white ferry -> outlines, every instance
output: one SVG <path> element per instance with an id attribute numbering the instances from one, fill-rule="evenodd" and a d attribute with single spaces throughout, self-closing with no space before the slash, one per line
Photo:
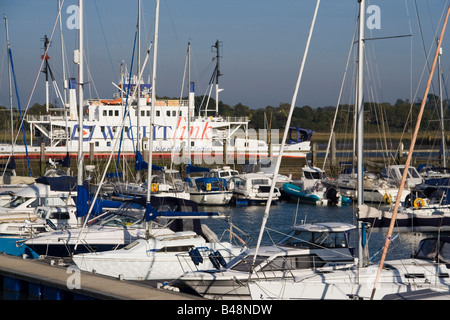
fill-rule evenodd
<path id="1" fill-rule="evenodd" d="M 249 120 L 247 116 L 235 117 L 209 116 L 193 115 L 194 109 L 193 104 L 189 104 L 189 100 L 156 100 L 155 107 L 153 133 L 153 156 L 161 158 L 181 157 L 183 153 L 187 155 L 187 144 L 189 139 L 191 156 L 194 163 L 199 163 L 203 160 L 221 164 L 226 162 L 224 158 L 245 160 L 245 157 L 254 157 L 255 160 L 268 157 L 271 153 L 264 137 L 259 139 L 257 132 L 248 128 Z M 138 134 L 141 142 L 141 150 L 149 150 L 151 102 L 142 84 L 143 95 L 140 100 L 140 127 L 138 131 L 137 120 L 138 114 L 137 101 L 127 102 L 126 98 L 116 97 L 112 99 L 93 99 L 85 100 L 84 107 L 82 135 L 83 139 L 83 149 L 86 156 L 93 149 L 96 158 L 108 157 L 113 150 L 116 155 L 119 151 L 119 143 L 115 143 L 116 139 L 122 139 L 119 152 L 125 156 L 134 157 L 136 149 Z M 30 115 L 26 117 L 32 133 L 27 150 L 30 158 L 39 158 L 41 150 L 41 144 L 45 144 L 45 156 L 53 158 L 63 158 L 68 151 L 74 159 L 77 155 L 80 138 L 78 130 L 79 124 L 74 85 L 75 80 L 73 78 L 70 93 L 72 98 L 60 115 Z M 304 129 L 303 137 L 285 144 L 284 157 L 305 158 L 310 149 L 310 133 Z M 13 145 L 4 143 L 0 148 L 0 157 L 7 157 L 11 154 Z M 25 145 L 14 145 L 15 158 L 26 157 Z M 272 156 L 278 155 L 281 144 L 272 144 Z M 194 99 L 192 91 L 189 98 Z"/>
<path id="2" fill-rule="evenodd" d="M 148 151 L 151 144 L 153 158 L 170 158 L 175 162 L 186 161 L 190 154 L 192 163 L 224 164 L 233 161 L 257 160 L 278 155 L 281 143 L 267 144 L 268 131 L 263 129 L 259 133 L 249 128 L 249 118 L 245 115 L 238 117 L 223 117 L 218 114 L 218 84 L 216 84 L 216 109 L 195 114 L 194 100 L 195 96 L 194 83 L 190 82 L 188 98 L 177 100 L 156 99 L 152 116 L 151 85 L 137 80 L 137 75 L 127 80 L 121 80 L 120 84 L 115 85 L 118 90 L 111 99 L 89 99 L 84 101 L 83 110 L 83 126 L 81 133 L 85 157 L 93 151 L 95 158 L 109 157 L 111 153 L 133 158 L 137 151 Z M 69 102 L 62 108 L 50 109 L 47 115 L 29 115 L 24 119 L 30 126 L 31 138 L 27 146 L 7 144 L 0 145 L 0 158 L 9 157 L 14 149 L 15 158 L 25 158 L 27 153 L 30 158 L 39 158 L 42 151 L 49 158 L 63 158 L 68 153 L 76 159 L 80 140 L 79 119 L 76 91 L 77 81 L 73 78 L 68 82 Z M 310 149 L 311 130 L 304 130 L 297 127 L 288 129 L 294 131 L 286 145 L 283 155 L 287 157 L 305 158 Z M 276 142 L 278 129 L 271 132 L 272 141 Z M 153 129 L 153 144 L 148 143 Z M 45 150 L 41 150 L 41 146 L 45 146 Z M 217 65 L 220 56 L 218 52 Z M 123 75 L 121 79 L 128 78 Z"/>

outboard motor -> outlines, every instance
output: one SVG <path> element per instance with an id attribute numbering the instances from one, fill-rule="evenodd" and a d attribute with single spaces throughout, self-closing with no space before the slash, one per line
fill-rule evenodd
<path id="1" fill-rule="evenodd" d="M 333 187 L 329 187 L 326 191 L 325 193 L 325 197 L 328 201 L 328 204 L 331 205 L 337 205 L 339 202 L 339 198 L 337 190 Z"/>

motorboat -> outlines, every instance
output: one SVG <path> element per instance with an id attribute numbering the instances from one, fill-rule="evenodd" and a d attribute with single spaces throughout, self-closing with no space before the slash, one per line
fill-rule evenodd
<path id="1" fill-rule="evenodd" d="M 302 169 L 302 175 L 301 180 L 295 183 L 287 183 L 283 184 L 283 192 L 288 195 L 291 200 L 301 203 L 316 205 L 340 205 L 342 201 L 339 191 L 334 186 L 326 186 L 321 182 L 326 177 L 325 173 L 322 169 L 312 166 L 304 166 Z M 343 202 L 349 202 L 346 197 Z"/>
<path id="2" fill-rule="evenodd" d="M 401 180 L 405 166 L 406 165 L 390 165 L 381 170 L 381 174 L 384 179 L 389 183 L 393 183 L 394 185 L 398 186 Z M 408 169 L 408 173 L 406 181 L 406 188 L 410 188 L 415 186 L 424 182 L 423 178 L 420 174 L 415 167 L 409 166 Z"/>
<path id="3" fill-rule="evenodd" d="M 19 214 L 5 214 L 1 216 L 0 223 L 0 252 L 11 255 L 22 256 L 30 258 L 37 258 L 40 256 L 30 248 L 23 244 L 17 245 L 17 242 L 23 241 L 31 238 L 43 233 L 59 229 L 77 227 L 76 206 L 65 206 L 61 207 L 53 206 L 42 206 L 36 208 L 35 212 L 28 214 L 21 213 Z M 24 219 L 26 217 L 29 219 Z"/>
<path id="4" fill-rule="evenodd" d="M 389 295 L 407 293 L 419 292 L 423 290 L 433 290 L 434 292 L 449 293 L 450 279 L 446 276 L 450 273 L 449 263 L 450 237 L 441 237 L 437 238 L 428 238 L 421 240 L 413 257 L 409 259 L 402 259 L 386 261 L 380 275 L 378 285 L 374 295 L 374 284 L 379 265 L 373 265 L 363 268 L 355 268 L 336 270 L 324 276 L 319 273 L 306 272 L 303 276 L 299 275 L 290 279 L 277 280 L 263 279 L 257 282 L 252 282 L 248 284 L 249 289 L 252 299 L 316 299 L 351 300 L 380 300 Z"/>
<path id="5" fill-rule="evenodd" d="M 76 192 L 70 191 L 60 191 L 51 189 L 50 185 L 39 183 L 35 183 L 15 193 L 11 201 L 0 207 L 0 217 L 5 214 L 20 213 L 31 214 L 40 206 L 60 206 L 75 205 L 73 197 L 76 197 Z"/>
<path id="6" fill-rule="evenodd" d="M 224 179 L 228 182 L 229 182 L 229 180 L 235 176 L 239 175 L 239 173 L 237 170 L 233 169 L 232 170 L 230 166 L 222 166 L 224 167 L 210 169 L 210 171 L 208 174 L 209 177 L 223 178 Z"/>
<path id="7" fill-rule="evenodd" d="M 233 190 L 233 196 L 232 203 L 237 205 L 244 204 L 244 205 L 261 204 L 267 203 L 269 197 L 272 180 L 262 173 L 247 173 L 238 175 L 230 179 L 229 186 L 230 190 Z M 282 193 L 275 187 L 272 202 L 276 204 Z"/>
<path id="8" fill-rule="evenodd" d="M 373 172 L 363 172 L 363 198 L 365 203 L 379 204 L 384 205 L 390 205 L 394 203 L 398 195 L 398 187 L 392 184 L 394 180 L 390 179 L 386 179 Z M 355 174 L 343 173 L 336 180 L 326 179 L 322 181 L 327 187 L 334 187 L 339 191 L 341 195 L 351 199 L 354 201 L 358 199 L 357 180 L 357 175 Z M 409 189 L 405 189 L 400 196 L 402 204 L 409 193 Z"/>
<path id="9" fill-rule="evenodd" d="M 251 299 L 248 284 L 256 279 L 287 279 L 295 278 L 297 273 L 307 270 L 320 274 L 343 268 L 348 268 L 354 265 L 354 249 L 350 244 L 350 233 L 357 228 L 352 224 L 328 222 L 330 223 L 303 224 L 293 226 L 291 232 L 275 245 L 261 247 L 255 259 L 255 248 L 248 249 L 219 270 L 209 270 L 194 272 L 187 272 L 168 285 L 178 287 L 182 290 L 193 291 L 204 298 L 213 299 Z"/>
<path id="10" fill-rule="evenodd" d="M 147 182 L 142 183 L 130 182 L 119 182 L 115 183 L 115 193 L 120 195 L 131 196 L 146 196 L 148 186 L 150 186 L 152 195 L 163 197 L 169 196 L 189 200 L 190 196 L 185 182 L 181 178 L 180 172 L 178 170 L 166 169 L 159 173 L 152 175 L 150 184 Z"/>
<path id="11" fill-rule="evenodd" d="M 68 228 L 77 226 L 78 222 L 76 214 L 76 206 L 41 206 L 36 208 L 34 213 L 28 214 L 5 214 L 0 217 L 0 237 L 10 237 L 29 238 L 38 235 L 39 233 L 52 231 L 54 230 Z"/>
<path id="12" fill-rule="evenodd" d="M 152 234 L 154 229 L 150 228 L 150 235 L 140 238 L 121 249 L 98 252 L 76 254 L 71 258 L 80 270 L 86 271 L 127 280 L 168 280 L 175 279 L 187 271 L 219 268 L 223 266 L 233 258 L 242 252 L 243 247 L 219 239 L 215 233 L 205 224 L 200 221 L 205 218 L 225 218 L 223 214 L 204 212 L 172 212 L 172 219 L 176 218 L 179 222 L 168 224 L 170 228 L 180 225 L 184 226 L 184 230 L 175 230 L 169 233 L 163 231 L 168 229 L 163 227 L 158 234 Z M 157 213 L 147 206 L 146 221 L 150 221 L 156 217 L 163 217 L 163 213 Z M 191 230 L 186 230 L 190 226 Z"/>
<path id="13" fill-rule="evenodd" d="M 230 202 L 233 195 L 233 191 L 228 190 L 227 183 L 224 178 L 218 178 L 200 177 L 194 180 L 195 186 L 189 189 L 190 199 L 200 205 L 226 205 Z"/>
<path id="14" fill-rule="evenodd" d="M 87 227 L 67 228 L 60 230 L 42 233 L 34 237 L 23 242 L 40 255 L 45 256 L 67 257 L 73 254 L 75 247 L 79 253 L 88 252 L 109 250 L 121 248 L 141 237 L 145 237 L 145 221 L 144 216 L 145 212 L 146 198 L 141 197 L 124 201 L 120 208 L 114 211 L 109 211 L 91 218 L 88 222 Z M 187 200 L 170 197 L 155 197 L 151 196 L 151 202 L 157 210 L 171 211 L 176 210 L 181 210 L 181 207 L 188 207 L 193 205 Z M 156 222 L 152 232 L 156 236 L 159 232 L 170 233 L 174 232 L 166 228 L 161 228 Z"/>

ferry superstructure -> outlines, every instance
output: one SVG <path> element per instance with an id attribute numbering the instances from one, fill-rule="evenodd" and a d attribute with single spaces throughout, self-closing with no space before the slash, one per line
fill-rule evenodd
<path id="1" fill-rule="evenodd" d="M 281 144 L 272 144 L 271 149 L 266 141 L 267 131 L 259 134 L 255 130 L 249 129 L 249 120 L 247 116 L 236 117 L 208 116 L 194 115 L 194 106 L 188 100 L 194 98 L 194 91 L 190 92 L 189 99 L 182 100 L 156 100 L 153 126 L 150 124 L 151 104 L 145 85 L 141 85 L 142 94 L 137 108 L 137 99 L 130 101 L 117 95 L 112 99 L 89 99 L 84 101 L 83 124 L 83 147 L 86 157 L 92 149 L 96 158 L 108 157 L 112 151 L 116 154 L 120 151 L 123 156 L 134 157 L 138 141 L 140 141 L 140 150 L 145 152 L 149 147 L 150 128 L 153 128 L 153 156 L 162 158 L 181 157 L 183 153 L 187 154 L 189 140 L 192 159 L 225 163 L 225 157 L 243 159 L 252 157 L 256 159 L 265 158 L 271 154 L 277 156 Z M 41 152 L 41 145 L 44 144 L 46 157 L 64 157 L 68 152 L 75 158 L 80 140 L 78 115 L 74 85 L 76 80 L 72 79 L 69 102 L 59 115 L 28 115 L 25 120 L 30 124 L 31 138 L 28 147 L 29 158 L 38 158 Z M 310 136 L 287 145 L 284 153 L 285 157 L 305 158 L 310 149 Z M 12 144 L 0 145 L 0 157 L 7 157 L 12 153 Z M 25 157 L 25 145 L 14 145 L 15 158 Z M 137 127 L 138 108 L 140 113 L 140 131 Z M 115 143 L 115 139 L 121 139 L 121 143 Z"/>

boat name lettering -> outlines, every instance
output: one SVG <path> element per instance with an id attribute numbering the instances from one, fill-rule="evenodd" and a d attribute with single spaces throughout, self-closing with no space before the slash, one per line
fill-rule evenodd
<path id="1" fill-rule="evenodd" d="M 175 130 L 173 130 L 172 126 L 161 126 L 155 125 L 153 128 L 153 141 L 159 140 L 168 141 L 170 136 L 172 140 L 178 139 L 181 140 L 186 139 L 186 126 L 182 125 Z M 211 127 L 207 121 L 205 125 L 191 126 L 190 135 L 193 140 L 207 140 L 211 139 L 212 125 Z M 101 133 L 104 140 L 113 140 L 116 130 L 120 126 L 108 125 L 106 126 L 101 126 Z M 84 137 L 83 141 L 91 141 L 94 135 L 96 125 L 84 125 L 83 136 Z M 132 126 L 126 133 L 126 137 L 131 140 L 136 139 L 137 137 L 137 126 Z M 148 126 L 141 126 L 140 134 L 140 138 L 149 136 Z M 73 140 L 78 140 L 78 123 L 73 128 L 71 138 Z"/>

